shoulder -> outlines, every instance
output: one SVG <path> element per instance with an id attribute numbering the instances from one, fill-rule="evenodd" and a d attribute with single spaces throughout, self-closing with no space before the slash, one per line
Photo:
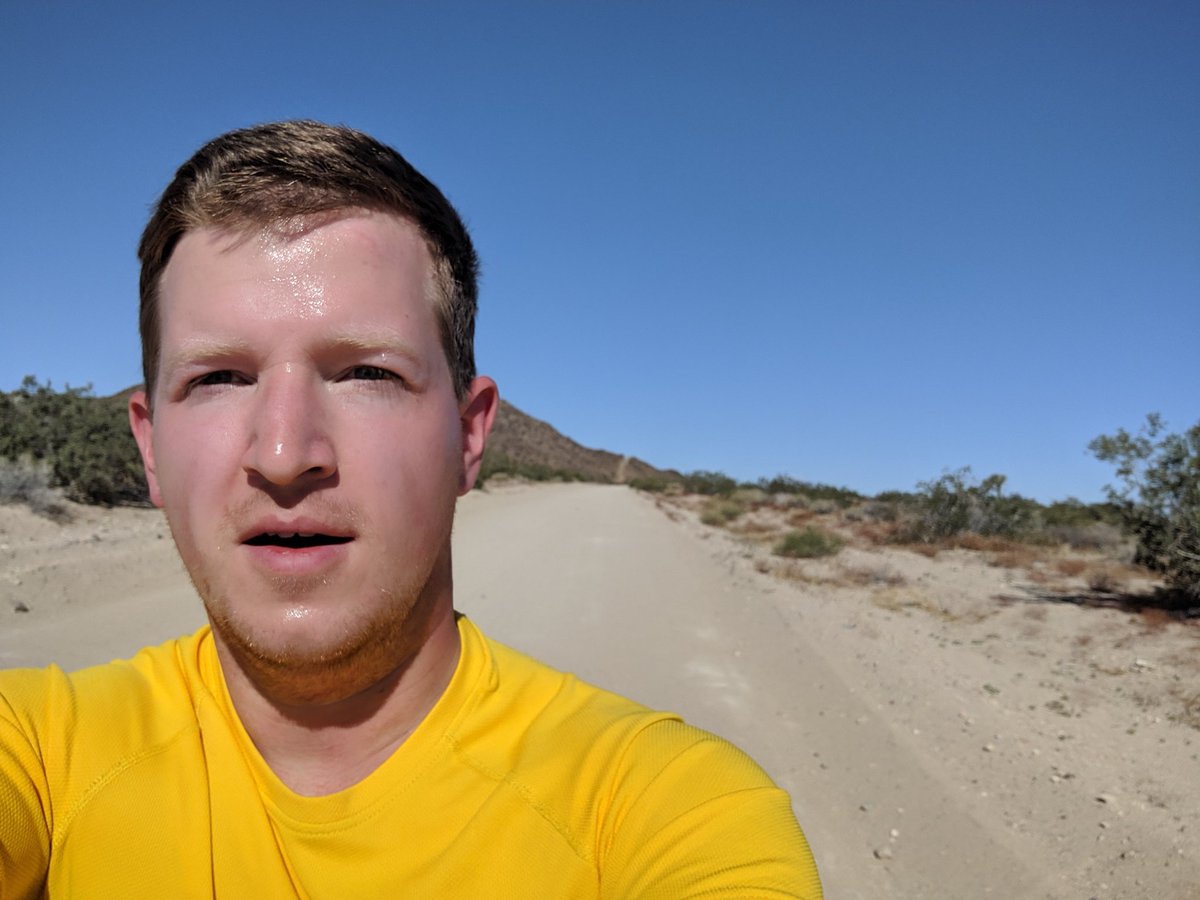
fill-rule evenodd
<path id="1" fill-rule="evenodd" d="M 142 650 L 129 660 L 119 660 L 69 673 L 54 665 L 41 669 L 19 669 L 0 671 L 0 714 L 11 720 L 42 727 L 70 721 L 76 726 L 98 720 L 111 729 L 127 716 L 137 716 L 147 703 L 160 708 L 189 696 L 189 656 L 195 657 L 206 631 L 202 632 Z"/>
<path id="2" fill-rule="evenodd" d="M 554 669 L 495 642 L 486 641 L 492 668 L 477 706 L 461 723 L 459 750 L 478 766 L 511 786 L 595 865 L 609 896 L 684 896 L 706 886 L 716 890 L 715 896 L 754 897 L 759 886 L 792 891 L 784 896 L 820 897 L 811 856 L 792 811 L 790 799 L 750 757 L 728 741 L 686 723 L 674 714 L 658 712 Z"/>
<path id="3" fill-rule="evenodd" d="M 0 723 L 4 725 L 2 741 L 10 747 L 22 744 L 51 778 L 46 788 L 59 798 L 80 791 L 87 783 L 196 728 L 193 704 L 196 664 L 187 660 L 197 655 L 202 633 L 143 650 L 131 658 L 68 673 L 55 666 L 0 672 Z"/>

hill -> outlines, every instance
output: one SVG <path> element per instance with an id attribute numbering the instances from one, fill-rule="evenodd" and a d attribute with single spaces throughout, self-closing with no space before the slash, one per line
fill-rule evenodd
<path id="1" fill-rule="evenodd" d="M 538 478 L 560 477 L 575 480 L 610 482 L 623 482 L 636 478 L 673 475 L 677 473 L 662 471 L 634 457 L 624 456 L 605 450 L 587 448 L 563 435 L 547 423 L 525 413 L 506 401 L 502 400 L 493 429 L 484 464 L 485 475 L 490 476 L 502 472 Z"/>

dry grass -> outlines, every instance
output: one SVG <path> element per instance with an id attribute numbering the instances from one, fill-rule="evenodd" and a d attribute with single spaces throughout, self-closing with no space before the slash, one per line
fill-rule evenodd
<path id="1" fill-rule="evenodd" d="M 1000 568 L 1019 569 L 1030 569 L 1043 558 L 1044 554 L 1036 548 L 1024 545 L 1015 545 L 989 557 L 989 565 Z"/>
<path id="2" fill-rule="evenodd" d="M 1063 575 L 1070 577 L 1075 577 L 1081 575 L 1089 566 L 1089 561 L 1077 558 L 1069 558 L 1058 560 L 1055 564 L 1055 569 Z"/>
<path id="3" fill-rule="evenodd" d="M 1200 731 L 1200 691 L 1190 690 L 1181 685 L 1173 685 L 1169 690 L 1169 694 L 1179 705 L 1179 710 L 1168 713 L 1168 719 L 1191 727 Z"/>
<path id="4" fill-rule="evenodd" d="M 861 586 L 880 586 L 895 587 L 905 584 L 906 580 L 903 575 L 883 565 L 876 566 L 854 567 L 844 567 L 841 571 L 841 582 L 848 585 Z"/>
<path id="5" fill-rule="evenodd" d="M 786 522 L 789 527 L 797 528 L 810 522 L 819 515 L 811 509 L 800 509 L 790 512 L 786 518 Z"/>

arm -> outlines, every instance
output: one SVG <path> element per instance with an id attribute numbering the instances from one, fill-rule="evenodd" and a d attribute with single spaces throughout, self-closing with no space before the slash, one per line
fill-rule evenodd
<path id="1" fill-rule="evenodd" d="M 0 693 L 0 900 L 16 900 L 40 896 L 47 874 L 50 854 L 49 793 L 43 759 L 8 701 Z"/>

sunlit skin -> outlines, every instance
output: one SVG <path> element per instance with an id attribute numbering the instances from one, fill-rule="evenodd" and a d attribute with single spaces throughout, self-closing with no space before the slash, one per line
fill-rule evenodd
<path id="1" fill-rule="evenodd" d="M 229 690 L 248 732 L 282 780 L 305 793 L 327 792 L 359 780 L 389 755 L 440 697 L 457 661 L 458 639 L 453 620 L 450 539 L 455 502 L 474 482 L 498 399 L 491 379 L 477 378 L 463 400 L 456 399 L 433 308 L 432 262 L 416 228 L 392 215 L 358 211 L 282 228 L 242 234 L 205 227 L 182 237 L 161 279 L 161 360 L 152 404 L 140 393 L 130 400 L 130 419 L 144 459 L 152 500 L 164 508 L 181 556 L 206 607 Z"/>

